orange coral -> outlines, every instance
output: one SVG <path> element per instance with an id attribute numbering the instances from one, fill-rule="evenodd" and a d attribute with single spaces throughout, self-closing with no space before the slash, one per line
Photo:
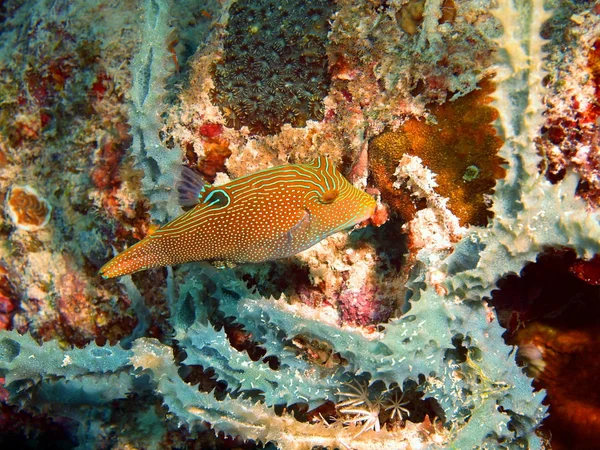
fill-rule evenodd
<path id="1" fill-rule="evenodd" d="M 600 379 L 600 359 L 596 356 L 600 345 L 600 329 L 597 325 L 579 329 L 560 329 L 537 322 L 518 332 L 515 339 L 522 346 L 532 346 L 538 349 L 543 359 L 543 364 L 536 378 L 539 387 L 545 388 L 547 392 L 547 401 L 550 405 L 550 415 L 543 424 L 552 430 L 552 449 L 573 448 L 588 448 L 589 443 L 600 441 L 600 391 L 597 386 Z"/>
<path id="2" fill-rule="evenodd" d="M 369 161 L 373 183 L 381 192 L 383 200 L 406 221 L 412 220 L 416 211 L 425 207 L 425 200 L 415 200 L 408 189 L 394 189 L 393 184 L 396 180 L 393 175 L 403 155 L 407 154 L 420 157 L 426 167 L 436 174 L 437 193 L 449 199 L 449 208 L 460 220 L 462 224 L 486 225 L 489 215 L 484 196 L 491 193 L 497 179 L 503 177 L 505 172 L 501 165 L 503 161 L 497 154 L 502 144 L 492 123 L 497 117 L 497 111 L 488 105 L 491 100 L 489 96 L 494 90 L 494 84 L 487 80 L 480 83 L 482 88 L 454 101 L 429 107 L 435 123 L 427 123 L 422 120 L 410 119 L 396 131 L 386 131 L 371 140 L 369 147 Z"/>
<path id="3" fill-rule="evenodd" d="M 7 196 L 5 210 L 17 228 L 31 231 L 43 228 L 49 221 L 52 208 L 48 202 L 37 193 L 37 191 L 29 186 L 13 186 Z"/>

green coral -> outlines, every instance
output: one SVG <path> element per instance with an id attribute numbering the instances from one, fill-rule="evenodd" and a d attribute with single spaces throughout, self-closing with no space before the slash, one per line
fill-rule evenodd
<path id="1" fill-rule="evenodd" d="M 140 394 L 149 389 L 159 394 L 172 414 L 192 429 L 201 429 L 205 420 L 216 430 L 264 442 L 274 441 L 282 448 L 309 448 L 308 444 L 338 446 L 349 439 L 355 448 L 369 448 L 369 435 L 356 436 L 361 424 L 348 428 L 303 424 L 287 415 L 277 416 L 273 406 L 306 403 L 316 406 L 327 400 L 335 401 L 343 384 L 368 378 L 372 384 L 378 380 L 388 387 L 401 386 L 409 379 L 428 397 L 436 400 L 443 409 L 449 429 L 447 441 L 463 449 L 499 441 L 537 443 L 532 431 L 546 410 L 540 403 L 544 393 L 532 394 L 530 382 L 515 365 L 510 348 L 501 343 L 502 330 L 496 321 L 488 322 L 482 303 L 451 303 L 436 295 L 423 295 L 406 316 L 387 325 L 384 334 L 368 337 L 357 330 L 341 328 L 317 319 L 310 308 L 289 305 L 285 300 L 264 299 L 252 292 L 228 270 L 208 275 L 196 270 L 181 273 L 179 293 L 173 301 L 173 326 L 181 348 L 188 355 L 181 365 L 175 362 L 172 348 L 154 339 L 140 338 L 134 341 L 131 350 L 93 345 L 85 349 L 59 350 L 55 342 L 40 346 L 29 337 L 7 332 L 0 344 L 0 371 L 7 374 L 7 386 L 15 402 L 26 392 L 33 398 L 44 396 L 49 404 L 64 404 L 70 398 L 84 399 L 91 393 L 83 388 L 86 377 L 105 376 L 93 388 L 94 398 L 110 400 L 124 397 L 130 390 Z M 220 314 L 236 317 L 236 321 L 258 338 L 257 342 L 279 360 L 279 367 L 273 370 L 264 360 L 252 361 L 246 353 L 233 349 L 222 331 L 216 331 L 209 322 L 203 323 L 202 317 L 216 317 Z M 346 366 L 329 371 L 297 357 L 285 344 L 298 333 L 327 342 L 349 362 Z M 219 379 L 228 382 L 227 394 L 223 400 L 184 382 L 180 375 L 183 367 L 197 365 L 213 368 Z M 403 441 L 403 434 L 379 431 L 379 437 L 399 446 Z M 455 357 L 456 337 L 460 335 L 467 357 Z M 51 378 L 61 386 L 50 389 L 46 382 Z M 137 376 L 150 382 L 135 384 Z M 25 386 L 18 381 L 29 380 Z M 99 400 L 87 404 L 105 403 Z"/>
<path id="2" fill-rule="evenodd" d="M 52 409 L 54 404 L 90 404 L 99 405 L 117 399 L 126 397 L 133 385 L 133 377 L 127 373 L 131 352 L 118 346 L 108 346 L 102 347 L 92 343 L 83 349 L 74 348 L 65 350 L 61 349 L 57 341 L 51 341 L 41 345 L 29 335 L 20 335 L 15 331 L 0 333 L 0 373 L 5 379 L 5 383 L 12 395 L 12 402 L 36 400 L 29 405 L 38 409 Z"/>
<path id="3" fill-rule="evenodd" d="M 456 246 L 454 254 L 444 263 L 452 277 L 446 282 L 450 294 L 460 298 L 479 299 L 488 297 L 500 278 L 510 273 L 519 273 L 525 264 L 535 261 L 537 256 L 548 248 L 572 247 L 579 257 L 589 259 L 600 252 L 600 224 L 598 213 L 590 213 L 582 199 L 576 197 L 578 177 L 570 172 L 561 183 L 552 184 L 538 171 L 542 161 L 537 151 L 535 141 L 543 123 L 542 84 L 543 70 L 519 70 L 527 58 L 532 68 L 543 68 L 542 46 L 545 41 L 540 37 L 541 23 L 551 15 L 544 11 L 542 0 L 535 0 L 531 2 L 505 1 L 505 13 L 497 15 L 505 27 L 507 36 L 501 41 L 519 42 L 518 47 L 499 52 L 497 88 L 495 105 L 500 111 L 498 128 L 505 143 L 499 155 L 507 161 L 510 169 L 505 178 L 498 181 L 493 198 L 493 219 L 487 228 L 475 228 Z M 476 260 L 464 254 L 478 247 Z M 464 267 L 460 260 L 471 259 Z M 513 26 L 514 19 L 521 26 Z"/>

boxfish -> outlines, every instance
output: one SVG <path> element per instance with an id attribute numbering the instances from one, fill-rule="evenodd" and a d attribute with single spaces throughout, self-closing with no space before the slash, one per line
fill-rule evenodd
<path id="1" fill-rule="evenodd" d="M 192 208 L 116 256 L 99 270 L 104 279 L 121 276 L 152 268 L 202 260 L 238 263 L 259 262 L 289 257 L 311 247 L 332 234 L 349 228 L 369 218 L 374 212 L 376 202 L 370 195 L 352 185 L 326 157 L 320 157 L 308 164 L 293 164 L 275 167 L 242 176 L 224 185 L 212 186 L 204 182 L 200 175 L 185 167 L 177 187 L 181 204 Z"/>

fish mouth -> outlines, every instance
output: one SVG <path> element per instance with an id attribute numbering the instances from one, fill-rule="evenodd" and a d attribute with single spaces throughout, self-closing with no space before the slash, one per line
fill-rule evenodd
<path id="1" fill-rule="evenodd" d="M 371 218 L 371 217 L 374 213 L 376 208 L 376 202 L 373 200 L 369 205 L 364 208 L 362 214 L 357 216 L 356 222 L 357 224 L 365 221 Z"/>

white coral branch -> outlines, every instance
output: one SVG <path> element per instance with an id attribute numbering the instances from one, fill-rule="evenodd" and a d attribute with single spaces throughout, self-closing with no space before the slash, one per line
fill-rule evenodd
<path id="1" fill-rule="evenodd" d="M 441 250 L 449 248 L 465 234 L 467 228 L 461 227 L 459 220 L 447 207 L 448 199 L 438 194 L 434 189 L 438 186 L 435 180 L 436 174 L 423 165 L 421 158 L 404 154 L 394 174 L 399 180 L 392 185 L 398 190 L 404 183 L 411 191 L 413 196 L 426 199 L 428 208 L 417 212 L 414 219 L 408 225 L 412 233 L 413 243 L 417 248 L 426 248 L 430 250 Z"/>

